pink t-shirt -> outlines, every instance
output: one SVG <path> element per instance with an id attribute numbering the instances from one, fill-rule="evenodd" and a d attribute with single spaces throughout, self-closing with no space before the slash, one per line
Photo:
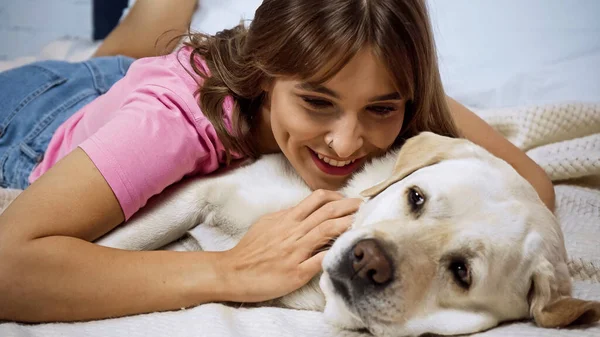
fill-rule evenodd
<path id="1" fill-rule="evenodd" d="M 58 161 L 78 146 L 86 152 L 113 190 L 127 219 L 144 206 L 149 198 L 159 193 L 168 186 L 188 175 L 211 173 L 226 161 L 226 152 L 212 125 L 202 112 L 198 104 L 198 96 L 194 94 L 198 88 L 198 84 L 185 68 L 201 83 L 201 78 L 193 72 L 189 63 L 191 48 L 185 47 L 169 55 L 136 60 L 130 67 L 125 77 L 112 86 L 110 90 L 84 107 L 59 127 L 50 142 L 42 162 L 33 171 L 29 179 L 32 183 Z M 228 97 L 223 104 L 225 125 L 231 130 L 232 97 Z M 204 60 L 197 58 L 196 62 L 208 73 Z M 234 160 L 241 157 L 234 154 Z"/>

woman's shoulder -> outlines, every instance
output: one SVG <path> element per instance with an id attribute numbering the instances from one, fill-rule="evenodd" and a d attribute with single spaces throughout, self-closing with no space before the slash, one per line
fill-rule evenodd
<path id="1" fill-rule="evenodd" d="M 203 77 L 196 72 L 194 68 L 205 75 L 211 76 L 205 61 L 200 55 L 192 54 L 193 48 L 184 46 L 164 56 L 148 57 L 135 60 L 130 66 L 117 91 L 122 95 L 128 92 L 135 92 L 138 98 L 140 92 L 147 96 L 169 98 L 187 114 L 200 128 L 204 128 L 207 120 L 199 104 L 199 87 L 203 85 Z M 223 108 L 226 125 L 229 127 L 233 105 L 232 97 L 227 97 L 224 101 Z M 195 61 L 195 67 L 190 63 Z"/>
<path id="2" fill-rule="evenodd" d="M 210 75 L 208 68 L 204 59 L 198 55 L 194 55 L 193 60 L 191 57 L 193 49 L 187 46 L 184 46 L 166 55 L 141 58 L 134 61 L 127 71 L 126 78 L 138 85 L 150 84 L 163 85 L 167 83 L 171 85 L 178 84 L 185 86 L 190 91 L 194 93 L 203 81 L 202 76 L 195 72 L 191 62 L 195 63 L 196 69 L 200 70 L 203 74 Z"/>

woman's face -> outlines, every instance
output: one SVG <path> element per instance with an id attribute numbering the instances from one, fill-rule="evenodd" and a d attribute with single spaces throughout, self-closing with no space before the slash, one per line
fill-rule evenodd
<path id="1" fill-rule="evenodd" d="M 315 86 L 297 79 L 281 78 L 275 80 L 269 90 L 270 100 L 264 110 L 265 120 L 269 122 L 277 145 L 297 172 L 312 189 L 339 189 L 355 171 L 361 167 L 367 159 L 384 153 L 394 142 L 402 127 L 406 100 L 402 98 L 395 88 L 386 68 L 372 53 L 370 49 L 365 49 L 356 55 L 349 63 L 327 82 Z"/>

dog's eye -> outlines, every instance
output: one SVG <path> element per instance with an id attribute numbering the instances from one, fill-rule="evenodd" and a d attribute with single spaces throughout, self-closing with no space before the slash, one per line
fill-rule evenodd
<path id="1" fill-rule="evenodd" d="M 469 289 L 471 285 L 471 274 L 469 268 L 467 264 L 464 260 L 454 260 L 449 264 L 449 269 L 452 274 L 455 281 L 461 288 L 465 289 Z"/>
<path id="2" fill-rule="evenodd" d="M 421 192 L 418 189 L 414 188 L 410 188 L 408 192 L 408 199 L 409 203 L 414 211 L 420 209 L 425 202 L 425 198 Z"/>

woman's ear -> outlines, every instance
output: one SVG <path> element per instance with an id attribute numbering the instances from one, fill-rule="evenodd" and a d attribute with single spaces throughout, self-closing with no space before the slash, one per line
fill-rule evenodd
<path id="1" fill-rule="evenodd" d="M 274 84 L 274 80 L 269 78 L 265 78 L 260 82 L 260 86 L 263 92 L 264 92 L 267 94 L 271 92 L 273 88 Z"/>
<path id="2" fill-rule="evenodd" d="M 262 107 L 268 109 L 266 110 L 270 110 L 271 104 L 271 99 L 270 99 L 274 81 L 269 79 L 265 79 L 261 81 L 261 88 L 263 92 L 261 96 L 262 96 L 261 101 Z"/>

